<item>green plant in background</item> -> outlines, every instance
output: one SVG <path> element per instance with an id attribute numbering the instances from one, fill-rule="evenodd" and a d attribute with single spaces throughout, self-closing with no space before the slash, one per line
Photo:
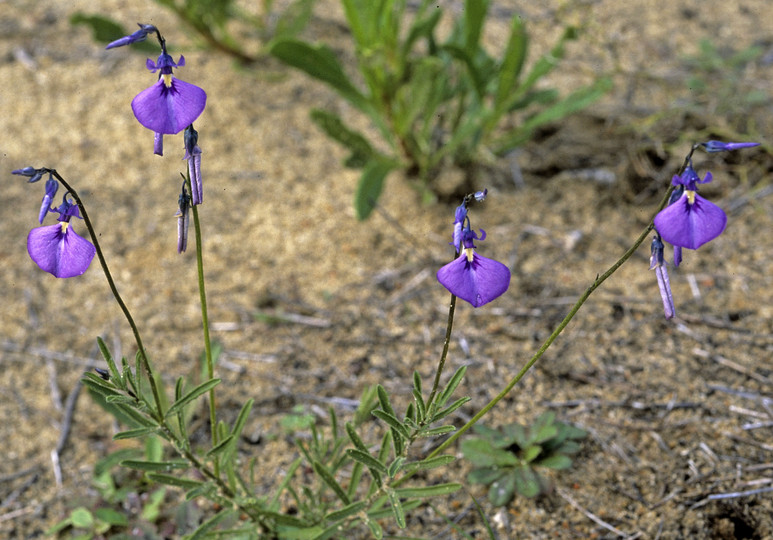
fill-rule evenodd
<path id="1" fill-rule="evenodd" d="M 525 427 L 517 423 L 506 424 L 499 429 L 494 429 L 478 423 L 473 429 L 480 436 L 464 440 L 461 445 L 462 454 L 476 467 L 468 476 L 469 483 L 490 485 L 488 497 L 493 506 L 502 506 L 508 504 L 516 493 L 526 497 L 533 497 L 547 492 L 552 488 L 549 479 L 539 473 L 534 467 L 542 467 L 559 470 L 569 468 L 573 462 L 569 456 L 576 454 L 580 449 L 579 441 L 585 438 L 587 434 L 584 430 L 555 420 L 555 413 L 548 411 L 539 416 L 531 426 Z"/>
<path id="2" fill-rule="evenodd" d="M 254 14 L 245 10 L 232 0 L 154 0 L 160 5 L 174 12 L 179 19 L 189 28 L 193 30 L 209 47 L 227 54 L 244 64 L 255 63 L 278 40 L 295 37 L 305 28 L 312 16 L 314 0 L 293 0 L 278 10 L 274 0 L 261 0 L 253 5 L 261 4 L 259 12 Z M 82 24 L 91 27 L 95 41 L 106 44 L 128 34 L 121 24 L 105 16 L 78 12 L 71 17 L 70 22 L 74 25 Z M 133 46 L 138 50 L 155 52 L 157 48 L 141 41 Z M 234 22 L 239 26 L 241 31 L 238 38 L 233 35 Z M 245 43 L 253 46 L 244 47 Z"/>
<path id="3" fill-rule="evenodd" d="M 771 99 L 766 86 L 750 87 L 744 72 L 755 62 L 761 58 L 765 51 L 763 47 L 754 45 L 738 51 L 720 48 L 708 38 L 700 41 L 699 53 L 684 60 L 689 73 L 687 85 L 693 95 L 692 99 L 705 115 L 707 108 L 711 113 L 731 117 L 749 117 L 751 108 L 769 104 Z"/>
<path id="4" fill-rule="evenodd" d="M 512 17 L 508 42 L 500 57 L 493 57 L 482 46 L 481 41 L 490 0 L 466 0 L 463 16 L 455 20 L 451 34 L 442 43 L 435 33 L 443 12 L 434 2 L 423 0 L 409 22 L 405 0 L 342 0 L 348 24 L 354 41 L 357 71 L 361 81 L 352 80 L 331 48 L 294 39 L 277 40 L 270 52 L 284 62 L 329 85 L 354 107 L 368 116 L 377 133 L 377 140 L 351 128 L 338 113 L 319 109 L 312 111 L 312 120 L 328 135 L 351 151 L 345 166 L 364 169 L 355 193 L 355 206 L 359 219 L 369 215 L 382 191 L 385 178 L 392 170 L 403 169 L 428 200 L 437 196 L 437 178 L 443 167 L 450 164 L 466 171 L 468 183 L 476 166 L 489 163 L 529 140 L 538 127 L 558 120 L 589 105 L 610 87 L 610 81 L 605 78 L 561 98 L 556 90 L 537 88 L 537 83 L 557 66 L 564 53 L 565 43 L 578 35 L 573 27 L 566 28 L 555 46 L 526 70 L 528 34 L 519 16 Z M 515 120 L 511 117 L 516 111 L 523 112 Z"/>

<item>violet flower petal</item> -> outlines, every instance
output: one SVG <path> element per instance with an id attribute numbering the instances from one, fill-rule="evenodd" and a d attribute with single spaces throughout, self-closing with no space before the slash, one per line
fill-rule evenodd
<path id="1" fill-rule="evenodd" d="M 511 276 L 509 269 L 503 264 L 499 262 L 474 253 L 472 263 L 468 260 L 466 250 L 463 250 L 460 256 L 440 269 L 437 273 L 437 280 L 454 295 L 467 301 L 475 307 L 479 307 L 499 297 L 508 289 Z"/>
<path id="2" fill-rule="evenodd" d="M 694 193 L 694 203 L 689 202 L 688 191 L 681 198 L 658 213 L 654 220 L 654 225 L 663 240 L 673 245 L 691 249 L 695 249 L 717 237 L 724 231 L 727 221 L 727 216 L 721 208 L 700 196 Z"/>
<path id="3" fill-rule="evenodd" d="M 131 106 L 137 120 L 145 127 L 155 132 L 163 134 L 176 134 L 195 121 L 205 108 L 206 100 L 206 94 L 204 90 L 190 83 L 171 77 L 170 87 L 166 86 L 164 76 L 157 83 L 139 93 L 132 101 Z"/>
<path id="4" fill-rule="evenodd" d="M 27 244 L 28 252 L 33 261 L 43 270 L 50 273 L 59 278 L 66 278 L 81 275 L 87 270 L 95 254 L 95 248 L 89 241 L 81 237 L 65 222 L 61 222 L 54 225 L 39 227 L 31 230 L 28 236 Z"/>

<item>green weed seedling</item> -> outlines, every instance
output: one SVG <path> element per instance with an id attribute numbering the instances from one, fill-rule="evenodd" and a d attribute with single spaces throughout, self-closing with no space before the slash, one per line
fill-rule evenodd
<path id="1" fill-rule="evenodd" d="M 526 497 L 533 497 L 548 492 L 551 487 L 549 479 L 539 473 L 535 468 L 542 467 L 559 470 L 569 468 L 572 463 L 570 456 L 576 454 L 580 448 L 579 441 L 586 437 L 587 432 L 579 428 L 556 420 L 555 413 L 548 411 L 539 416 L 532 426 L 526 427 L 516 423 L 504 425 L 498 430 L 479 424 L 473 429 L 480 436 L 464 440 L 461 445 L 462 452 L 475 468 L 468 476 L 469 483 L 490 485 L 489 500 L 494 506 L 503 506 L 509 503 L 516 493 Z"/>

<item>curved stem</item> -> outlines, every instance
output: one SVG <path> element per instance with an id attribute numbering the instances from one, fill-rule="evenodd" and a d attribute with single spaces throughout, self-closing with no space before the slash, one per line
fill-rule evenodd
<path id="1" fill-rule="evenodd" d="M 158 387 L 143 343 L 137 326 L 131 314 L 118 291 L 100 246 L 98 237 L 86 210 L 85 206 L 75 190 L 62 177 L 55 169 L 47 169 L 67 190 L 72 196 L 78 205 L 82 217 L 95 247 L 97 256 L 112 293 L 129 324 L 132 330 L 138 349 L 141 362 L 150 384 L 156 409 L 153 415 L 159 422 L 163 421 L 164 416 Z"/>
<path id="2" fill-rule="evenodd" d="M 434 457 L 444 450 L 454 442 L 464 433 L 472 427 L 489 411 L 510 392 L 513 388 L 543 355 L 572 319 L 590 296 L 600 285 L 623 265 L 634 253 L 654 228 L 654 215 L 630 248 L 605 272 L 596 278 L 593 282 L 580 297 L 566 316 L 551 334 L 535 354 L 498 394 L 463 426 L 428 455 L 427 458 Z M 665 207 L 674 188 L 672 185 L 667 191 L 655 214 Z"/>
<path id="3" fill-rule="evenodd" d="M 433 402 L 438 390 L 440 380 L 444 365 L 448 352 L 452 333 L 456 301 L 457 297 L 452 294 L 450 304 L 446 331 L 442 353 L 435 376 L 431 392 L 426 404 L 427 409 L 431 410 L 433 406 Z M 432 414 L 428 412 L 428 417 L 432 417 Z"/>
<path id="4" fill-rule="evenodd" d="M 203 271 L 203 251 L 200 222 L 197 206 L 193 205 L 192 209 L 196 241 L 196 249 L 198 280 L 204 338 L 205 354 L 207 370 L 207 375 L 209 380 L 214 379 L 214 370 L 211 343 L 209 329 L 205 283 Z M 213 387 L 209 392 L 209 408 L 212 443 L 213 447 L 218 444 L 216 417 L 216 410 L 215 391 Z M 215 458 L 214 463 L 215 474 L 219 476 L 219 459 Z M 190 178 L 188 182 L 190 185 Z"/>

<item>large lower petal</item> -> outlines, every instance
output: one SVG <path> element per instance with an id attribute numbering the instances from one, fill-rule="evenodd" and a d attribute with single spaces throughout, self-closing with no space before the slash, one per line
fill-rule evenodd
<path id="1" fill-rule="evenodd" d="M 206 102 L 206 93 L 200 88 L 194 85 L 171 77 L 171 86 L 167 87 L 162 76 L 157 83 L 141 92 L 132 101 L 131 106 L 137 120 L 145 127 L 155 132 L 163 134 L 175 134 L 181 131 L 196 120 L 204 109 Z"/>
<path id="2" fill-rule="evenodd" d="M 691 249 L 695 249 L 719 236 L 725 229 L 727 221 L 727 216 L 721 208 L 696 194 L 694 196 L 694 203 L 690 203 L 686 192 L 682 197 L 658 213 L 654 220 L 655 227 L 660 234 L 663 240 L 675 246 Z"/>
<path id="3" fill-rule="evenodd" d="M 504 293 L 509 286 L 511 274 L 508 268 L 503 263 L 486 258 L 474 253 L 472 262 L 469 261 L 464 250 L 459 257 L 439 270 L 437 274 L 438 281 L 454 295 L 467 301 L 475 307 L 479 307 L 495 299 Z"/>
<path id="4" fill-rule="evenodd" d="M 67 223 L 58 223 L 54 225 L 35 228 L 29 232 L 27 243 L 28 252 L 33 261 L 37 263 L 40 268 L 59 278 L 66 278 L 84 274 L 95 254 L 95 248 L 89 241 L 77 235 Z"/>

